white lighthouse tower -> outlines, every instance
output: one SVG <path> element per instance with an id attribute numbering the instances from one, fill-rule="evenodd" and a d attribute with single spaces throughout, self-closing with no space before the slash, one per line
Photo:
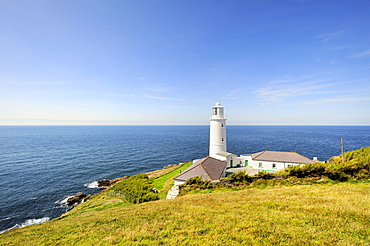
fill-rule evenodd
<path id="1" fill-rule="evenodd" d="M 212 109 L 213 109 L 213 113 L 210 119 L 210 129 L 209 156 L 219 159 L 221 158 L 224 159 L 217 153 L 226 152 L 226 118 L 224 115 L 224 107 L 220 105 L 222 104 L 218 101 Z"/>

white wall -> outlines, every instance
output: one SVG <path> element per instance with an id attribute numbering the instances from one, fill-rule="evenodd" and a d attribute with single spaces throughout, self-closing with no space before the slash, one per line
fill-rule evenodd
<path id="1" fill-rule="evenodd" d="M 246 163 L 246 159 L 248 162 L 248 166 L 251 166 L 252 161 L 251 156 L 240 156 L 238 157 L 237 157 L 235 162 L 234 162 L 235 164 L 233 165 L 234 167 L 239 164 L 239 165 L 243 167 L 247 165 L 245 165 Z"/>
<path id="2" fill-rule="evenodd" d="M 187 181 L 182 180 L 178 180 L 174 179 L 174 186 L 177 186 L 185 183 Z"/>
<path id="3" fill-rule="evenodd" d="M 222 119 L 211 119 L 210 122 L 210 133 L 209 152 L 209 156 L 216 158 L 216 153 L 222 152 L 226 152 L 227 147 L 226 146 L 226 120 Z"/>
<path id="4" fill-rule="evenodd" d="M 290 166 L 292 166 L 301 165 L 297 163 L 279 162 L 261 161 L 252 161 L 252 168 L 256 170 L 277 170 L 286 168 Z M 260 167 L 260 162 L 262 165 L 262 167 Z M 273 164 L 275 164 L 275 167 L 273 167 Z"/>
<path id="5" fill-rule="evenodd" d="M 243 167 L 247 165 L 245 165 L 245 161 L 248 161 L 248 166 L 256 170 L 267 170 L 271 171 L 276 170 L 287 168 L 288 166 L 292 166 L 301 165 L 297 163 L 280 162 L 260 161 L 256 161 L 251 159 L 253 158 L 249 155 L 241 155 L 243 156 L 236 157 L 233 162 L 233 167 L 236 167 L 238 164 Z M 262 167 L 261 168 L 259 164 L 260 162 L 262 163 Z M 273 164 L 275 164 L 275 167 L 273 167 Z M 228 166 L 226 167 L 230 167 L 229 164 Z"/>

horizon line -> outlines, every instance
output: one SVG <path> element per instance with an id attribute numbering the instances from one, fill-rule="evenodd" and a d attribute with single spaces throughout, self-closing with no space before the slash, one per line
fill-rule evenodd
<path id="1" fill-rule="evenodd" d="M 0 126 L 209 126 L 209 124 L 0 124 Z M 227 124 L 227 126 L 370 126 L 370 124 Z"/>

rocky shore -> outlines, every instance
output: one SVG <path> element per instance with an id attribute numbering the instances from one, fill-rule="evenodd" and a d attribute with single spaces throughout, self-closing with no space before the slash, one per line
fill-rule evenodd
<path id="1" fill-rule="evenodd" d="M 123 177 L 118 178 L 111 180 L 102 180 L 98 181 L 98 187 L 106 188 L 111 186 L 122 180 L 126 179 L 130 176 L 125 176 Z"/>
<path id="2" fill-rule="evenodd" d="M 78 193 L 72 197 L 70 197 L 67 201 L 67 206 L 71 207 L 71 206 L 75 207 L 80 204 L 84 202 L 87 195 L 81 192 Z M 115 184 L 120 181 L 128 178 L 130 176 L 126 176 L 118 178 L 111 180 L 102 180 L 98 181 L 98 187 L 103 188 L 107 188 Z"/>

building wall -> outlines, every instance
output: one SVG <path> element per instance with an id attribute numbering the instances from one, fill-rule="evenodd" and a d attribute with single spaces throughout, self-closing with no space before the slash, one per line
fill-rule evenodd
<path id="1" fill-rule="evenodd" d="M 275 170 L 277 170 L 286 168 L 290 166 L 294 166 L 299 165 L 301 164 L 295 163 L 282 162 L 278 162 L 262 161 L 255 160 L 253 161 L 252 162 L 252 168 L 256 170 L 277 171 Z"/>
<path id="2" fill-rule="evenodd" d="M 231 155 L 233 156 L 228 156 L 227 159 L 227 166 L 225 167 L 229 168 L 234 167 L 232 168 L 239 167 L 243 167 L 244 165 L 243 159 L 242 161 L 239 156 L 238 158 L 237 155 Z"/>
<path id="3" fill-rule="evenodd" d="M 248 166 L 255 170 L 259 170 L 274 171 L 281 169 L 288 168 L 286 167 L 292 166 L 301 165 L 297 163 L 283 162 L 279 162 L 275 161 L 275 162 L 268 161 L 264 161 L 252 160 L 252 157 L 249 155 L 244 155 L 235 158 L 236 160 L 232 163 L 236 163 L 232 166 L 235 167 L 239 165 L 242 167 Z"/>
<path id="4" fill-rule="evenodd" d="M 174 186 L 177 186 L 185 183 L 187 181 L 183 180 L 180 180 L 174 179 Z"/>
<path id="5" fill-rule="evenodd" d="M 236 158 L 236 163 L 235 161 L 236 165 L 234 166 L 240 165 L 242 167 L 246 166 L 250 166 L 252 165 L 252 161 L 251 156 L 240 156 Z"/>
<path id="6" fill-rule="evenodd" d="M 210 139 L 209 152 L 209 156 L 216 158 L 218 158 L 216 154 L 217 153 L 222 152 L 226 152 L 226 120 L 224 119 L 211 119 L 210 122 Z"/>

